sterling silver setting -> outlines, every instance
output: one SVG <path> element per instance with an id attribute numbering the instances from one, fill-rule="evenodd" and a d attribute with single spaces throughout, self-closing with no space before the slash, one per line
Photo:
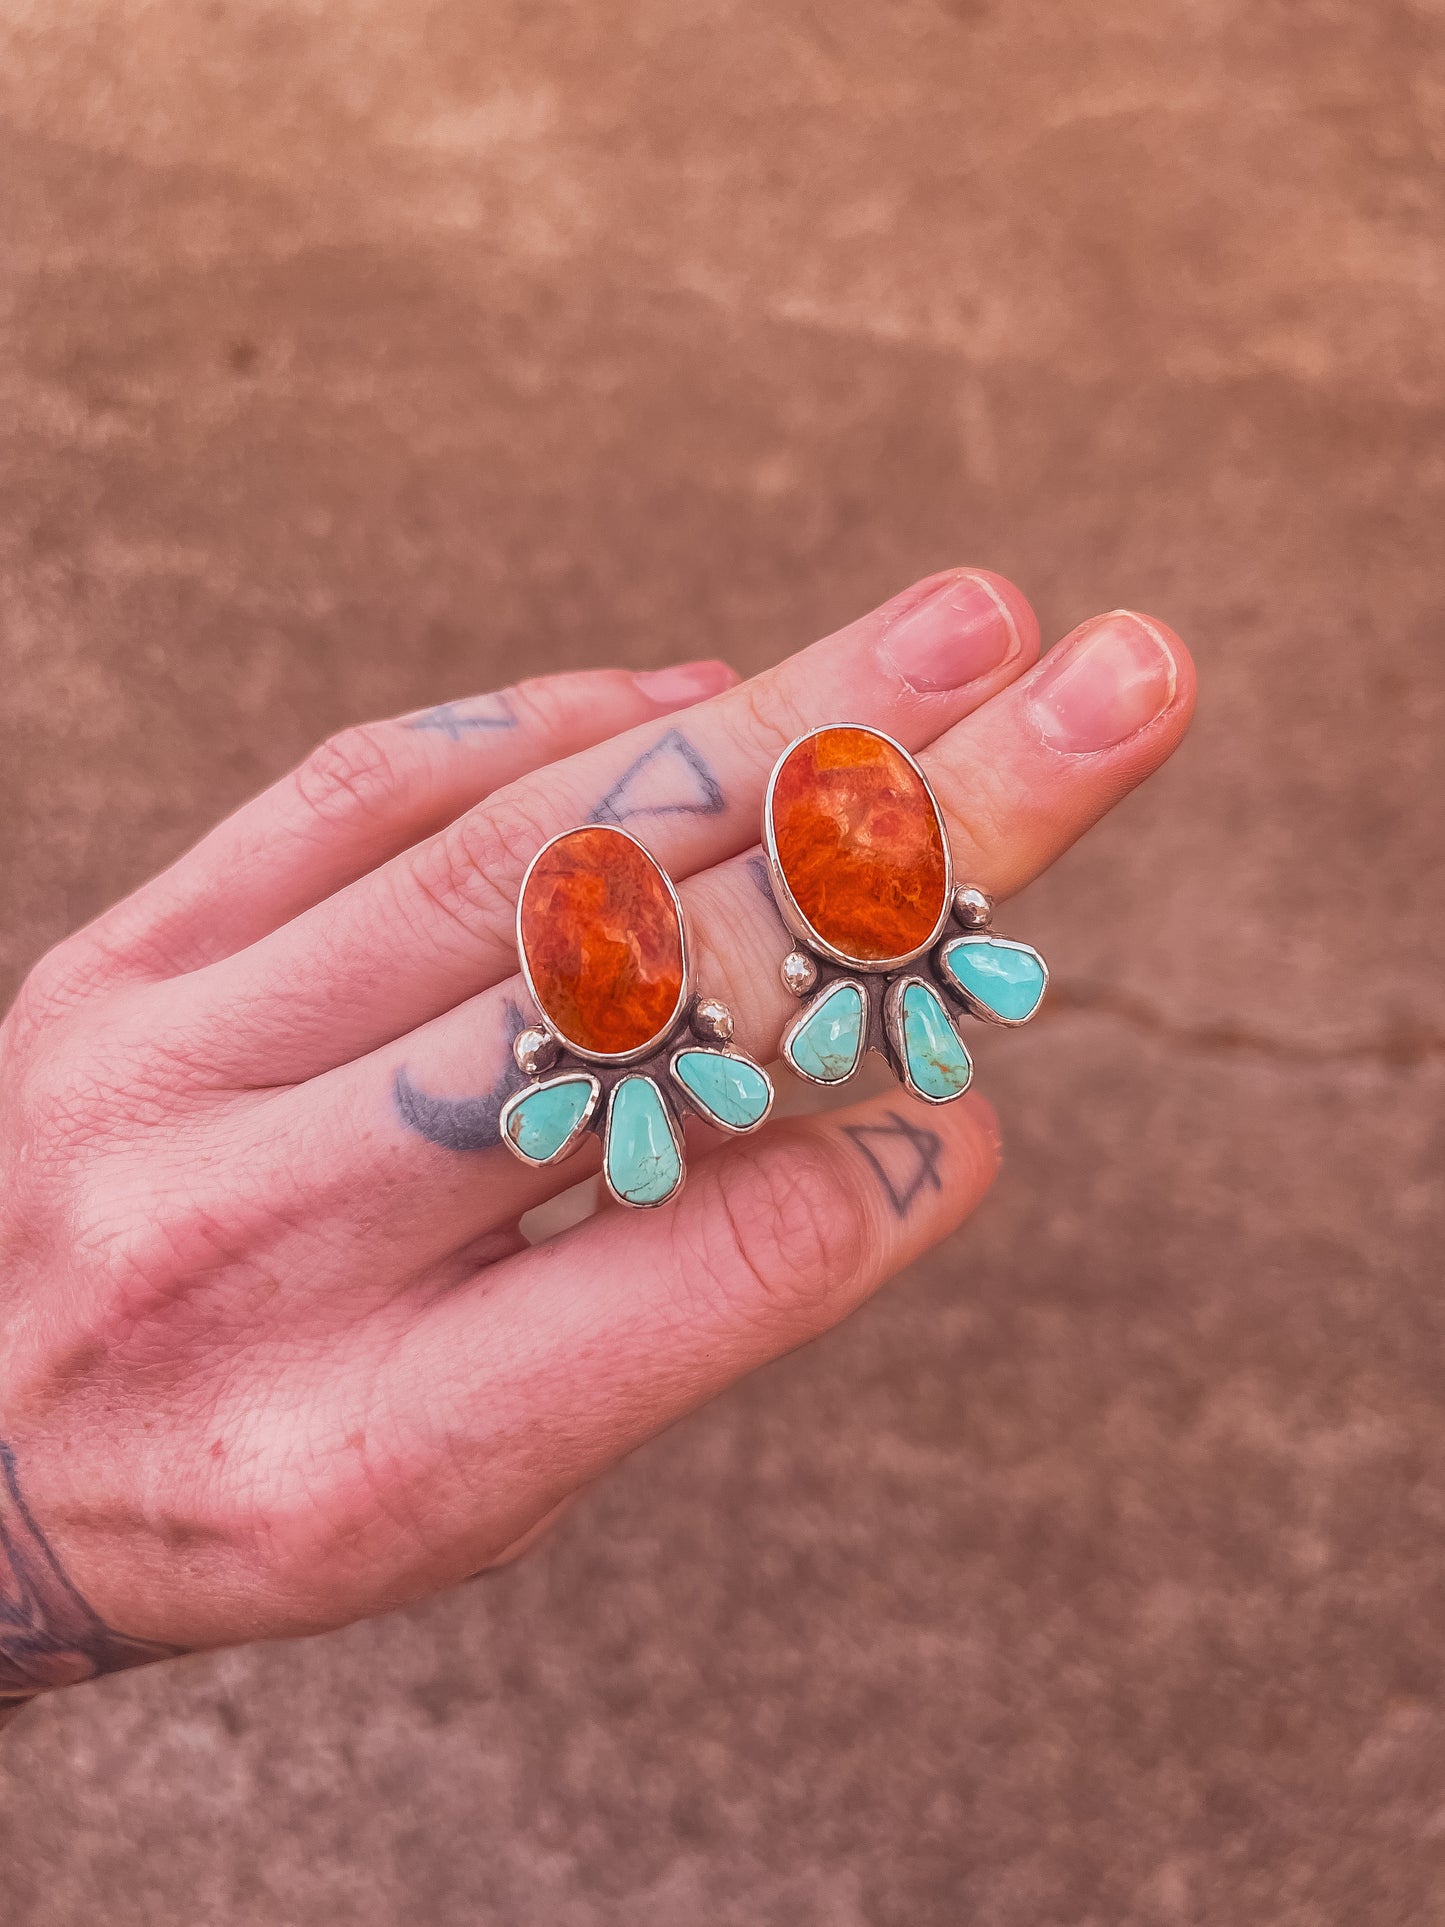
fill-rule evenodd
<path id="1" fill-rule="evenodd" d="M 578 1147 L 582 1138 L 592 1126 L 602 1100 L 603 1086 L 601 1079 L 594 1073 L 575 1068 L 561 1071 L 546 1080 L 547 1087 L 574 1081 L 588 1085 L 588 1094 L 582 1114 L 567 1135 L 547 1155 L 532 1155 L 520 1148 L 509 1130 L 509 1123 L 519 1106 L 532 1093 L 543 1087 L 541 1079 L 527 1085 L 506 1100 L 498 1117 L 503 1141 L 524 1162 L 538 1168 L 556 1164 L 570 1156 Z"/>
<path id="2" fill-rule="evenodd" d="M 1040 1003 L 1047 990 L 1049 978 L 1048 966 L 1042 956 L 1031 947 L 997 935 L 992 931 L 990 922 L 966 924 L 967 934 L 950 940 L 941 947 L 938 962 L 947 976 L 947 987 L 968 1015 L 1000 1027 L 1016 1029 L 1031 1021 L 1037 1010 L 1038 1004 L 1024 1016 L 1004 1015 L 983 1002 L 960 981 L 953 964 L 972 947 L 983 945 L 1026 952 L 1036 960 L 1042 979 L 1039 995 Z"/>
<path id="3" fill-rule="evenodd" d="M 512 1049 L 517 1068 L 529 1081 L 507 1098 L 498 1115 L 502 1141 L 523 1162 L 539 1169 L 565 1161 L 590 1134 L 603 1142 L 603 1182 L 614 1201 L 634 1209 L 654 1209 L 676 1197 L 686 1177 L 685 1122 L 690 1115 L 726 1133 L 739 1136 L 760 1128 L 770 1114 L 776 1093 L 766 1071 L 733 1043 L 733 1014 L 721 1000 L 696 994 L 690 931 L 682 902 L 671 877 L 643 843 L 619 825 L 585 825 L 636 846 L 663 880 L 677 920 L 682 963 L 680 992 L 672 1012 L 659 1031 L 636 1049 L 610 1053 L 590 1050 L 567 1036 L 546 1012 L 533 979 L 523 935 L 523 907 L 529 879 L 544 855 L 575 830 L 560 832 L 537 851 L 525 872 L 517 900 L 516 941 L 522 975 L 537 1015 L 514 1039 Z M 646 1084 L 652 1096 L 642 1099 L 665 1138 L 655 1143 L 657 1165 L 675 1165 L 675 1179 L 655 1196 L 629 1195 L 619 1176 L 620 1149 L 614 1142 L 619 1092 L 629 1083 Z M 753 1099 L 744 1116 L 714 1108 L 686 1082 L 679 1065 L 694 1056 L 745 1067 Z M 528 1129 L 525 1122 L 542 1092 L 566 1098 L 576 1085 L 575 1120 L 556 1143 Z"/>
<path id="4" fill-rule="evenodd" d="M 786 762 L 802 744 L 838 725 L 822 725 L 797 737 L 780 755 L 770 775 L 763 807 L 763 838 L 772 890 L 781 916 L 790 933 L 800 941 L 804 953 L 840 967 L 876 973 L 901 969 L 926 954 L 944 933 L 949 921 L 954 893 L 952 856 L 941 809 L 923 772 L 909 752 L 885 732 L 862 725 L 847 724 L 842 727 L 863 728 L 897 752 L 915 772 L 933 810 L 942 843 L 945 865 L 945 884 L 942 910 L 929 937 L 914 949 L 887 960 L 862 960 L 834 947 L 815 930 L 795 900 L 780 861 L 776 844 L 773 803 L 777 780 Z"/>
<path id="5" fill-rule="evenodd" d="M 554 1063 L 568 1056 L 586 1063 L 618 1067 L 645 1061 L 658 1054 L 660 1046 L 656 1038 L 632 1051 L 611 1054 L 590 1051 L 566 1037 L 546 1016 L 533 979 L 522 932 L 523 905 L 529 880 L 538 864 L 557 845 L 582 828 L 606 828 L 611 835 L 622 838 L 641 851 L 662 878 L 677 918 L 681 941 L 682 969 L 678 998 L 661 1035 L 670 1035 L 687 1017 L 693 998 L 693 959 L 689 927 L 682 902 L 671 876 L 641 840 L 619 826 L 578 825 L 553 835 L 534 854 L 523 876 L 514 916 L 515 938 L 524 984 L 540 1016 L 536 1025 L 520 1033 L 512 1048 L 519 1067 L 525 1069 L 520 1046 L 535 1035 L 551 1039 L 557 1050 Z"/>
<path id="6" fill-rule="evenodd" d="M 927 941 L 901 955 L 880 960 L 856 958 L 835 947 L 815 929 L 795 899 L 779 856 L 774 823 L 774 795 L 779 775 L 792 753 L 821 730 L 806 731 L 784 750 L 771 773 L 763 808 L 763 838 L 769 882 L 782 922 L 797 942 L 780 963 L 781 982 L 802 1006 L 781 1037 L 780 1052 L 792 1073 L 815 1086 L 843 1085 L 855 1077 L 870 1051 L 882 1056 L 909 1094 L 931 1105 L 952 1102 L 968 1088 L 974 1067 L 959 1026 L 962 1017 L 1016 1029 L 1035 1016 L 1048 986 L 1048 966 L 1033 947 L 995 934 L 993 898 L 974 885 L 956 883 L 947 829 L 939 803 L 915 758 L 892 737 L 865 724 L 821 725 L 866 730 L 897 752 L 912 769 L 932 808 L 942 843 L 945 871 L 943 906 Z M 857 1048 L 847 1065 L 807 1047 L 815 1025 L 835 994 L 847 988 L 860 999 Z M 906 1008 L 909 990 L 915 987 L 915 1031 L 939 1020 L 948 1031 L 931 1030 L 938 1052 L 910 1049 Z M 998 1004 L 989 1003 L 986 964 L 1002 964 L 1005 952 L 1018 980 L 1009 992 L 993 989 Z"/>

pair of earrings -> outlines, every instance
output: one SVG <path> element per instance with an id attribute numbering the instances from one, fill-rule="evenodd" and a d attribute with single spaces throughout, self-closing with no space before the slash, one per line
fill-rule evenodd
<path id="1" fill-rule="evenodd" d="M 917 762 L 891 738 L 866 726 L 828 724 L 799 738 L 781 756 L 769 780 L 762 819 L 769 879 L 780 914 L 797 943 L 780 967 L 786 988 L 804 1002 L 779 1046 L 791 1070 L 816 1085 L 840 1085 L 855 1074 L 869 1048 L 881 1052 L 910 1093 L 929 1103 L 948 1103 L 968 1089 L 973 1065 L 955 1011 L 1014 1027 L 1032 1018 L 1044 995 L 1048 969 L 1035 949 L 992 933 L 992 902 L 978 889 L 955 886 L 941 810 Z M 502 1138 L 527 1164 L 550 1165 L 570 1155 L 588 1130 L 602 1134 L 604 1181 L 615 1200 L 636 1207 L 660 1206 L 676 1194 L 684 1178 L 683 1120 L 688 1111 L 733 1134 L 755 1130 L 768 1116 L 775 1092 L 766 1071 L 732 1044 L 733 1018 L 721 1001 L 694 994 L 684 913 L 673 882 L 639 841 L 617 826 L 591 825 L 565 831 L 541 847 L 524 876 L 516 914 L 522 972 L 542 1019 L 514 1039 L 515 1062 L 531 1081 L 507 1100 L 500 1117 Z"/>

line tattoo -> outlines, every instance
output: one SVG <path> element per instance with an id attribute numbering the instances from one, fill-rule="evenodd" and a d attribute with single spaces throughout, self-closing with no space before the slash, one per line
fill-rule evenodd
<path id="1" fill-rule="evenodd" d="M 668 730 L 653 746 L 641 753 L 613 784 L 593 810 L 590 822 L 620 825 L 640 817 L 686 815 L 710 816 L 722 813 L 726 806 L 723 788 L 700 751 L 679 729 Z"/>
<path id="2" fill-rule="evenodd" d="M 853 1141 L 879 1179 L 896 1217 L 904 1219 L 925 1187 L 939 1192 L 944 1186 L 939 1163 L 944 1141 L 935 1131 L 912 1123 L 895 1111 L 889 1112 L 887 1125 L 844 1125 L 844 1133 Z"/>
<path id="3" fill-rule="evenodd" d="M 466 709 L 458 702 L 446 702 L 408 720 L 406 727 L 415 731 L 440 731 L 452 742 L 460 742 L 468 732 L 512 729 L 518 726 L 518 718 L 510 699 L 504 691 L 487 699 L 495 707 L 489 712 L 478 712 Z"/>
<path id="4" fill-rule="evenodd" d="M 786 925 L 779 910 L 771 881 L 767 859 L 761 854 L 755 853 L 748 858 L 746 865 L 750 877 L 761 897 L 765 899 L 780 926 L 786 931 Z"/>
<path id="5" fill-rule="evenodd" d="M 512 1060 L 510 1045 L 526 1024 L 523 1011 L 510 999 L 505 1009 L 504 1024 L 507 1058 L 502 1071 L 489 1090 L 474 1096 L 457 1099 L 432 1095 L 413 1083 L 404 1066 L 396 1070 L 392 1098 L 403 1126 L 442 1148 L 460 1152 L 483 1151 L 501 1143 L 500 1111 L 507 1098 L 529 1081 Z"/>
<path id="6" fill-rule="evenodd" d="M 0 1440 L 0 1723 L 37 1695 L 98 1676 L 175 1656 L 181 1649 L 121 1635 L 102 1620 L 73 1584 L 22 1497 L 13 1449 Z"/>

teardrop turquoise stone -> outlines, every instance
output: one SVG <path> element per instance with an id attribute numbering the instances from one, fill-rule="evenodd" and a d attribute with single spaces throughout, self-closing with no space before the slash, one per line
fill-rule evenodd
<path id="1" fill-rule="evenodd" d="M 959 1096 L 967 1089 L 972 1075 L 972 1063 L 967 1050 L 953 1026 L 938 994 L 921 982 L 907 985 L 902 996 L 902 1039 L 908 1071 L 914 1084 L 925 1096 L 941 1101 Z"/>
<path id="2" fill-rule="evenodd" d="M 1023 1022 L 1034 1014 L 1043 996 L 1046 978 L 1043 963 L 1038 953 L 1029 946 L 999 938 L 970 938 L 955 941 L 944 950 L 943 967 L 963 991 L 1005 1022 Z"/>
<path id="3" fill-rule="evenodd" d="M 621 1080 L 614 1089 L 609 1106 L 604 1151 L 605 1168 L 610 1187 L 620 1197 L 633 1205 L 654 1205 L 663 1202 L 680 1186 L 684 1168 L 658 1088 L 649 1077 L 634 1075 Z"/>
<path id="4" fill-rule="evenodd" d="M 842 1081 L 854 1070 L 862 1049 L 863 999 L 856 985 L 844 984 L 825 995 L 792 1036 L 785 1053 L 799 1071 L 822 1082 Z"/>
<path id="5" fill-rule="evenodd" d="M 746 1060 L 717 1051 L 699 1049 L 680 1052 L 674 1063 L 675 1075 L 710 1118 L 723 1127 L 740 1132 L 753 1128 L 766 1114 L 771 1093 L 768 1081 L 762 1070 Z"/>
<path id="6" fill-rule="evenodd" d="M 597 1082 L 591 1076 L 574 1074 L 547 1083 L 517 1100 L 509 1110 L 506 1126 L 508 1137 L 522 1155 L 535 1162 L 543 1162 L 560 1151 L 581 1125 Z"/>

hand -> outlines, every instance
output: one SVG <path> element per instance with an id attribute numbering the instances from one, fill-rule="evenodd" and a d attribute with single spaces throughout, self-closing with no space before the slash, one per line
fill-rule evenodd
<path id="1" fill-rule="evenodd" d="M 501 1563 L 618 1458 L 752 1369 L 824 1331 L 973 1211 L 993 1176 L 998 1152 L 990 1111 L 972 1096 L 939 1111 L 893 1091 L 850 1107 L 777 1122 L 719 1149 L 694 1145 L 687 1189 L 659 1213 L 608 1209 L 534 1249 L 517 1229 L 520 1215 L 585 1174 L 585 1153 L 562 1168 L 526 1169 L 498 1144 L 499 1105 L 518 1083 L 509 1043 L 528 1012 L 513 947 L 513 903 L 526 861 L 556 830 L 597 817 L 631 826 L 680 882 L 698 950 L 698 984 L 733 1007 L 741 1047 L 768 1061 L 792 1007 L 777 974 L 786 939 L 755 853 L 762 791 L 775 756 L 799 732 L 829 719 L 876 723 L 918 752 L 947 814 L 959 876 L 1001 897 L 1019 889 L 1174 750 L 1187 724 L 1194 681 L 1186 652 L 1160 625 L 1127 615 L 1099 618 L 1036 667 L 1037 624 L 1019 592 L 995 577 L 955 571 L 927 582 L 741 687 L 719 664 L 561 677 L 342 734 L 140 891 L 42 960 L 3 1027 L 0 1186 L 0 1703 L 176 1651 L 337 1627 Z"/>

